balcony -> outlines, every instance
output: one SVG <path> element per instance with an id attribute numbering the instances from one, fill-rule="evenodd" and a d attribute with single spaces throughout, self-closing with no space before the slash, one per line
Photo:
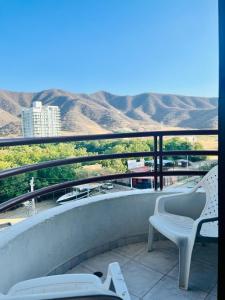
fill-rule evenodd
<path id="1" fill-rule="evenodd" d="M 179 290 L 177 282 L 178 253 L 175 246 L 159 234 L 154 246 L 155 250 L 151 254 L 147 252 L 146 247 L 148 227 L 148 218 L 153 214 L 156 198 L 161 195 L 181 192 L 189 187 L 164 188 L 163 183 L 164 176 L 190 176 L 203 175 L 206 171 L 193 169 L 177 170 L 163 170 L 163 157 L 170 155 L 217 155 L 217 150 L 185 151 L 163 151 L 163 137 L 169 133 L 161 132 L 156 133 L 142 133 L 122 134 L 102 136 L 24 139 L 2 140 L 0 146 L 7 146 L 36 143 L 70 141 L 76 139 L 98 139 L 145 136 L 153 134 L 155 149 L 146 153 L 139 152 L 135 153 L 106 154 L 93 156 L 66 159 L 46 162 L 35 165 L 30 165 L 0 172 L 0 178 L 4 178 L 43 168 L 88 160 L 116 159 L 121 158 L 153 156 L 154 166 L 152 171 L 135 173 L 135 177 L 154 176 L 154 189 L 120 191 L 78 200 L 46 210 L 0 232 L 0 292 L 6 293 L 11 286 L 20 281 L 41 276 L 68 273 L 93 273 L 99 271 L 106 277 L 106 267 L 110 262 L 119 261 L 132 299 L 205 299 L 216 299 L 217 267 L 217 244 L 196 244 L 191 267 L 190 282 L 190 287 L 188 291 Z M 106 180 L 110 179 L 133 178 L 133 173 L 107 175 L 61 183 L 43 188 L 12 199 L 0 204 L 0 212 L 32 198 L 63 188 L 80 184 Z M 205 200 L 205 193 L 199 190 L 191 206 L 183 199 L 176 199 L 170 203 L 168 208 L 170 212 L 177 214 L 186 214 L 194 219 L 196 219 L 203 207 Z M 184 132 L 172 132 L 171 135 L 189 135 L 197 134 L 205 135 L 212 134 L 216 135 L 218 131 L 186 131 Z"/>

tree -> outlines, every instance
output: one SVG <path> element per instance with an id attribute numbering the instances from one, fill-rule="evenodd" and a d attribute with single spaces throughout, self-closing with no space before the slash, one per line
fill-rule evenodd
<path id="1" fill-rule="evenodd" d="M 112 140 L 80 142 L 70 143 L 31 145 L 8 147 L 10 148 L 4 147 L 0 150 L 0 170 L 2 170 L 50 160 L 99 154 L 108 154 L 134 152 L 144 152 L 153 150 L 153 138 L 148 139 L 134 139 Z M 97 171 L 93 171 L 90 175 L 82 166 L 93 164 L 92 162 L 87 162 L 83 163 L 80 163 L 44 169 L 11 177 L 0 181 L 0 203 L 9 199 L 25 193 L 29 190 L 29 181 L 33 175 L 35 179 L 35 188 L 38 189 L 50 185 L 62 182 L 76 179 L 85 178 L 89 175 L 94 176 L 98 175 Z M 200 143 L 191 144 L 190 142 L 177 138 L 172 138 L 164 142 L 164 150 L 202 150 L 203 148 Z M 127 172 L 127 159 L 112 159 L 110 160 L 103 160 L 99 162 L 104 168 L 100 171 L 106 174 Z M 194 161 L 206 159 L 204 156 L 189 156 L 190 160 Z M 182 156 L 177 157 L 182 158 Z"/>
<path id="2" fill-rule="evenodd" d="M 28 164 L 32 164 L 53 159 L 82 156 L 87 155 L 87 152 L 85 148 L 81 148 L 77 149 L 73 144 L 63 144 L 37 145 L 6 148 L 1 150 L 0 163 L 0 169 L 4 170 L 9 168 L 22 166 Z M 0 203 L 9 199 L 25 193 L 29 190 L 29 181 L 33 176 L 35 179 L 35 185 L 36 189 L 61 182 L 75 179 L 77 175 L 77 171 L 81 166 L 81 164 L 73 164 L 75 165 L 70 165 L 51 168 L 43 169 L 11 177 L 0 181 Z"/>

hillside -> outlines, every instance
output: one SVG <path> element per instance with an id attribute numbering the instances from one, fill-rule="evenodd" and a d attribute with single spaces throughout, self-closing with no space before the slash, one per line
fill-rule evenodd
<path id="1" fill-rule="evenodd" d="M 23 93 L 0 90 L 0 135 L 16 134 L 20 134 L 20 117 L 21 107 L 30 107 L 33 101 L 40 100 L 45 105 L 58 105 L 61 110 L 62 123 L 63 131 L 67 131 L 82 134 L 88 134 L 108 132 L 154 130 L 162 128 L 191 128 L 196 129 L 217 128 L 217 108 L 218 102 L 216 98 L 193 97 L 167 94 L 145 93 L 133 96 L 120 96 L 101 91 L 91 94 L 72 93 L 57 89 L 50 89 L 35 93 Z"/>

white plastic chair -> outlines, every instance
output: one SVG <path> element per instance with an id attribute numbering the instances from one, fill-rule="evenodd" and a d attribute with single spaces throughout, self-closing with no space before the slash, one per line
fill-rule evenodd
<path id="1" fill-rule="evenodd" d="M 157 198 L 155 208 L 154 215 L 149 218 L 149 224 L 148 251 L 152 251 L 152 248 L 154 236 L 154 229 L 155 229 L 172 241 L 179 247 L 179 287 L 183 289 L 188 289 L 188 285 L 192 252 L 195 240 L 212 242 L 217 241 L 218 235 L 218 166 L 213 167 L 191 191 L 187 193 L 182 193 L 163 196 Z M 179 201 L 193 199 L 198 188 L 202 187 L 206 194 L 206 200 L 205 205 L 198 219 L 194 220 L 189 217 L 172 214 L 166 211 L 166 203 L 172 199 L 176 198 L 180 198 Z"/>
<path id="2" fill-rule="evenodd" d="M 3 300 L 27 300 L 39 300 L 46 299 L 44 300 L 57 299 L 75 299 L 90 300 L 94 299 L 109 300 L 130 300 L 130 298 L 119 264 L 117 262 L 109 264 L 107 278 L 103 284 L 100 278 L 92 274 L 69 274 L 50 276 L 32 279 L 20 282 L 11 287 L 7 295 L 0 294 L 0 299 Z"/>

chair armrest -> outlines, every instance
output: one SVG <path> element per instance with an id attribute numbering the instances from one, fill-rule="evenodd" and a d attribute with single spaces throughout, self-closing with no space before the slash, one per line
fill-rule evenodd
<path id="1" fill-rule="evenodd" d="M 198 238 L 202 237 L 200 234 L 201 229 L 203 224 L 205 223 L 218 221 L 218 217 L 207 218 L 201 217 L 197 219 L 196 219 L 193 224 L 192 233 L 192 240 L 196 240 L 196 238 Z M 203 237 L 205 238 L 206 238 L 208 237 Z M 215 239 L 214 237 L 213 239 Z"/>
<path id="2" fill-rule="evenodd" d="M 195 221 L 197 226 L 196 231 L 196 236 L 200 236 L 200 232 L 203 224 L 205 223 L 218 221 L 218 217 L 214 217 L 210 218 L 200 218 Z"/>
<path id="3" fill-rule="evenodd" d="M 165 207 L 166 202 L 170 200 L 171 199 L 178 198 L 184 196 L 188 196 L 194 194 L 195 190 L 192 189 L 191 191 L 183 193 L 182 192 L 180 193 L 171 194 L 162 196 L 159 196 L 156 200 L 155 209 L 154 214 L 164 213 L 166 212 Z"/>
<path id="4" fill-rule="evenodd" d="M 124 300 L 131 300 L 125 281 L 119 265 L 117 262 L 116 262 L 109 264 L 108 271 L 106 279 L 104 283 L 104 287 L 108 290 L 110 290 L 116 293 L 116 295 L 120 297 Z"/>

